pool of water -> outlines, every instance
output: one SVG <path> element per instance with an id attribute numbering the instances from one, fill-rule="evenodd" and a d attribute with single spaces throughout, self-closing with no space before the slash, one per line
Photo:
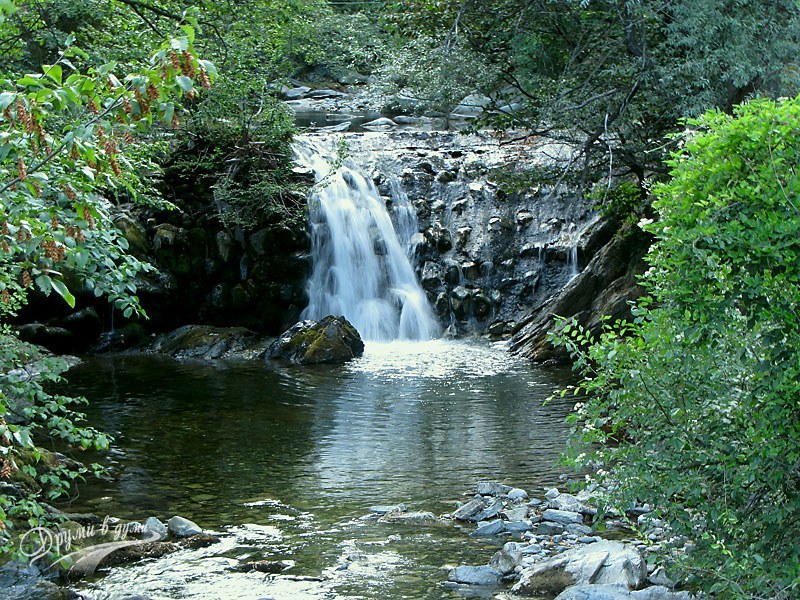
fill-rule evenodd
<path id="1" fill-rule="evenodd" d="M 222 536 L 222 542 L 201 550 L 186 550 L 160 559 L 116 568 L 77 587 L 90 598 L 120 598 L 135 592 L 157 598 L 449 598 L 460 593 L 441 587 L 451 565 L 487 563 L 497 542 L 476 540 L 458 526 L 411 527 L 378 523 L 367 516 L 371 505 L 405 503 L 409 509 L 449 513 L 484 480 L 497 480 L 526 488 L 533 495 L 558 482 L 559 460 L 567 430 L 564 418 L 572 403 L 542 401 L 571 377 L 568 370 L 534 367 L 491 345 L 452 341 L 368 343 L 364 357 L 341 367 L 302 367 L 257 361 L 187 362 L 152 356 L 93 357 L 69 372 L 70 392 L 90 398 L 89 421 L 117 438 L 110 457 L 113 479 L 85 483 L 69 509 L 141 520 L 153 515 L 165 521 L 177 513 Z M 292 560 L 295 566 L 280 576 L 232 571 L 242 560 Z"/>

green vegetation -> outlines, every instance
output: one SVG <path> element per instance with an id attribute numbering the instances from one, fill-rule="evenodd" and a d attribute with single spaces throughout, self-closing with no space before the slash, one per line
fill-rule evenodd
<path id="1" fill-rule="evenodd" d="M 81 424 L 82 415 L 73 409 L 83 401 L 51 393 L 67 364 L 17 340 L 8 323 L 33 289 L 48 296 L 54 292 L 74 307 L 76 289 L 106 297 L 127 316 L 143 313 L 136 294 L 136 275 L 149 267 L 127 253 L 128 244 L 112 224 L 113 201 L 120 197 L 147 203 L 150 185 L 142 174 L 153 170 L 152 148 L 159 148 L 157 130 L 167 132 L 178 126 L 180 116 L 179 98 L 196 96 L 198 88 L 208 87 L 215 67 L 194 54 L 195 21 L 187 14 L 173 27 L 173 34 L 135 69 L 111 60 L 101 60 L 75 45 L 75 35 L 63 35 L 57 53 L 40 55 L 48 61 L 25 76 L 6 71 L 0 79 L 0 277 L 0 461 L 1 477 L 22 482 L 22 495 L 0 495 L 0 552 L 10 551 L 12 529 L 21 524 L 35 526 L 48 516 L 38 499 L 58 497 L 70 490 L 71 482 L 87 469 L 66 458 L 55 460 L 39 446 L 52 443 L 54 448 L 107 448 L 108 437 Z M 28 4 L 0 4 L 4 40 L 14 40 L 16 34 L 24 35 Z M 140 147 L 152 140 L 149 151 Z"/>
<path id="2" fill-rule="evenodd" d="M 210 211 L 225 226 L 252 228 L 278 223 L 300 224 L 303 199 L 289 173 L 292 119 L 275 95 L 294 79 L 322 86 L 370 85 L 375 97 L 397 110 L 450 112 L 467 94 L 486 94 L 493 100 L 478 124 L 571 144 L 577 151 L 564 166 L 589 185 L 606 215 L 618 219 L 658 218 L 647 226 L 657 237 L 635 322 L 610 328 L 597 339 L 568 323 L 553 338 L 571 349 L 586 379 L 575 389 L 588 397 L 574 417 L 580 423 L 578 453 L 586 442 L 600 445 L 584 458 L 599 462 L 601 479 L 617 482 L 613 498 L 621 507 L 636 499 L 655 503 L 677 533 L 693 540 L 685 561 L 676 564 L 695 586 L 728 597 L 793 597 L 800 586 L 797 543 L 800 477 L 798 394 L 798 159 L 800 114 L 797 101 L 767 102 L 800 92 L 800 8 L 796 1 L 711 0 L 553 0 L 329 2 L 322 0 L 245 0 L 237 3 L 202 0 L 0 0 L 0 418 L 0 478 L 21 481 L 28 496 L 0 495 L 0 539 L 8 551 L 13 527 L 36 525 L 47 516 L 39 501 L 65 494 L 86 468 L 41 450 L 46 445 L 64 451 L 107 447 L 108 437 L 82 424 L 78 401 L 52 392 L 67 364 L 17 340 L 9 324 L 33 290 L 75 304 L 77 291 L 106 297 L 128 318 L 145 314 L 137 298 L 137 276 L 152 268 L 133 255 L 111 220 L 122 203 L 169 206 L 158 190 L 176 204 Z M 510 193 L 549 180 L 566 181 L 563 169 L 492 173 L 502 189 Z M 223 77 L 203 95 L 216 66 Z"/>
<path id="3" fill-rule="evenodd" d="M 658 238 L 647 258 L 651 267 L 642 281 L 649 296 L 637 302 L 635 322 L 607 328 L 597 341 L 574 323 L 565 322 L 553 340 L 569 347 L 584 378 L 573 391 L 586 396 L 575 416 L 577 464 L 603 465 L 597 475 L 604 484 L 614 484 L 609 499 L 619 509 L 646 498 L 679 536 L 689 541 L 686 555 L 674 554 L 677 569 L 693 585 L 726 598 L 795 598 L 800 590 L 800 547 L 796 542 L 800 512 L 800 317 L 800 208 L 796 202 L 800 191 L 800 99 L 775 103 L 761 99 L 735 108 L 731 117 L 716 110 L 686 124 L 692 129 L 682 149 L 669 160 L 671 180 L 655 188 L 657 221 L 644 226 Z"/>

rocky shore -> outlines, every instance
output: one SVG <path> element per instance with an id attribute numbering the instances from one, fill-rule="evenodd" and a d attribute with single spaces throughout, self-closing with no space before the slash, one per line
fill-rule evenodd
<path id="1" fill-rule="evenodd" d="M 669 535 L 663 524 L 651 515 L 651 507 L 647 505 L 633 507 L 626 515 L 598 516 L 598 509 L 592 503 L 597 497 L 596 491 L 589 489 L 572 494 L 553 488 L 545 491 L 541 498 L 531 498 L 525 490 L 494 482 L 478 483 L 475 495 L 451 513 L 437 517 L 429 512 L 409 512 L 405 506 L 375 506 L 372 510 L 380 522 L 418 526 L 431 525 L 475 525 L 470 537 L 505 543 L 481 565 L 461 565 L 450 569 L 444 587 L 461 594 L 509 600 L 523 595 L 560 600 L 612 600 L 635 599 L 660 600 L 689 600 L 694 597 L 686 591 L 676 591 L 677 584 L 668 578 L 663 567 L 657 567 L 650 559 Z M 629 523 L 636 523 L 636 531 L 630 527 Z"/>

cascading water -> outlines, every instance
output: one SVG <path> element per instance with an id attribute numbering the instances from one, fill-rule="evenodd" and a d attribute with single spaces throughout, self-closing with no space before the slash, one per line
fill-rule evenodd
<path id="1" fill-rule="evenodd" d="M 366 340 L 387 341 L 395 339 L 428 340 L 439 336 L 440 330 L 426 296 L 417 280 L 406 251 L 401 244 L 385 206 L 374 184 L 350 159 L 338 160 L 336 150 L 308 137 L 300 137 L 294 146 L 297 162 L 313 170 L 317 184 L 309 202 L 309 210 L 312 234 L 313 271 L 308 284 L 309 306 L 302 312 L 302 318 L 319 319 L 327 315 L 344 315 Z"/>

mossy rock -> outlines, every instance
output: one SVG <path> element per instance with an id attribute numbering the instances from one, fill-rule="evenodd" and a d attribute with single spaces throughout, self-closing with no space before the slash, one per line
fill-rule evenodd
<path id="1" fill-rule="evenodd" d="M 308 320 L 297 323 L 284 333 L 271 345 L 266 354 L 266 358 L 287 360 L 297 364 L 340 364 L 362 355 L 364 348 L 363 341 L 355 328 L 343 316 L 327 316 L 319 321 Z"/>

